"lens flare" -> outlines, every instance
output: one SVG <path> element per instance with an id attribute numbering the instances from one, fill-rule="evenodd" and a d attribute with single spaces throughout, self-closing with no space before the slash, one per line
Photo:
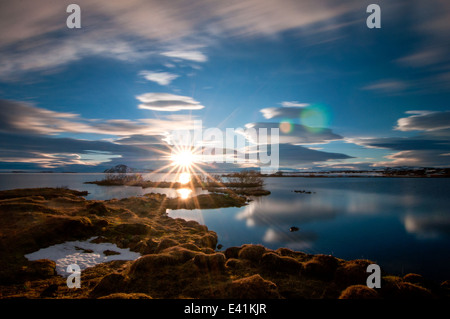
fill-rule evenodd
<path id="1" fill-rule="evenodd" d="M 281 132 L 285 134 L 289 134 L 292 131 L 293 127 L 293 126 L 289 120 L 285 120 L 281 122 L 279 126 Z"/>
<path id="2" fill-rule="evenodd" d="M 330 118 L 330 113 L 327 107 L 319 104 L 315 104 L 308 107 L 303 110 L 300 116 L 300 124 L 304 125 L 309 131 L 317 133 L 321 131 L 329 126 Z"/>

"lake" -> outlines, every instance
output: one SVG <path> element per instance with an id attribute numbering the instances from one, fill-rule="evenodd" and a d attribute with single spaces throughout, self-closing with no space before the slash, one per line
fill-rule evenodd
<path id="1" fill-rule="evenodd" d="M 238 246 L 247 243 L 260 244 L 273 249 L 285 247 L 310 253 L 330 254 L 343 259 L 367 258 L 377 263 L 388 272 L 399 275 L 415 272 L 440 281 L 450 278 L 450 208 L 449 204 L 450 178 L 379 178 L 375 177 L 347 178 L 318 178 L 273 177 L 265 179 L 266 189 L 271 190 L 271 195 L 256 198 L 245 207 L 202 210 L 168 210 L 169 216 L 195 220 L 207 226 L 218 234 L 219 242 L 223 247 Z M 105 174 L 37 174 L 19 173 L 13 174 L 1 173 L 0 178 L 0 190 L 31 187 L 55 187 L 66 186 L 72 189 L 89 191 L 88 199 L 107 199 L 141 195 L 151 192 L 160 192 L 172 197 L 177 196 L 177 190 L 160 188 L 156 189 L 124 186 L 108 187 L 82 183 L 102 179 Z M 298 231 L 290 232 L 292 226 L 298 227 Z M 198 189 L 192 195 L 206 192 Z M 298 190 L 307 192 L 293 192 Z"/>

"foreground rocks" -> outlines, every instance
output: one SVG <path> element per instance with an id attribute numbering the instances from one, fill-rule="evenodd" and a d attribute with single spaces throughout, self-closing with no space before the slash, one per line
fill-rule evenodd
<path id="1" fill-rule="evenodd" d="M 283 248 L 271 250 L 259 245 L 244 245 L 240 247 L 230 247 L 222 252 L 217 252 L 217 234 L 197 222 L 169 218 L 165 213 L 166 208 L 191 207 L 180 200 L 168 200 L 164 195 L 156 194 L 119 200 L 99 201 L 87 201 L 77 193 L 66 190 L 43 189 L 40 196 L 40 190 L 0 192 L 0 248 L 2 252 L 0 276 L 0 297 L 5 298 L 99 298 L 106 299 L 193 298 L 293 298 L 374 299 L 449 298 L 450 286 L 447 281 L 440 285 L 430 282 L 416 274 L 409 274 L 402 278 L 383 274 L 381 289 L 371 289 L 366 287 L 366 266 L 374 262 L 367 260 L 347 261 L 326 255 L 312 255 Z M 133 261 L 113 261 L 83 270 L 81 277 L 81 289 L 67 289 L 66 279 L 56 275 L 54 262 L 49 260 L 27 261 L 24 255 L 40 248 L 74 239 L 84 239 L 98 235 L 96 242 L 111 242 L 140 253 L 142 257 Z M 195 201 L 210 206 L 230 205 L 229 196 L 223 199 L 216 193 L 213 200 Z"/>

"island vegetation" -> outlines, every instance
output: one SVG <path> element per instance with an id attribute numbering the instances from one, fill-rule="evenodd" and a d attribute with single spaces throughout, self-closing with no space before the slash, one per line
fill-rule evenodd
<path id="1" fill-rule="evenodd" d="M 269 195 L 270 191 L 264 189 L 264 180 L 259 172 L 252 170 L 244 170 L 244 171 L 223 175 L 193 175 L 188 183 L 183 183 L 175 181 L 156 181 L 144 180 L 142 174 L 134 173 L 106 173 L 104 179 L 97 181 L 93 181 L 85 182 L 85 184 L 95 184 L 101 186 L 135 186 L 145 188 L 175 188 L 198 187 L 210 192 L 232 194 L 248 196 L 258 196 Z"/>

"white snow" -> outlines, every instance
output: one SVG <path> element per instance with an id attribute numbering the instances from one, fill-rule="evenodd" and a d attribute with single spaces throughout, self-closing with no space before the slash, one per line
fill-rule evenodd
<path id="1" fill-rule="evenodd" d="M 92 237 L 85 241 L 71 241 L 41 249 L 35 252 L 25 255 L 26 258 L 31 261 L 41 259 L 49 259 L 56 262 L 56 273 L 64 277 L 68 277 L 71 273 L 66 272 L 68 264 L 77 264 L 80 268 L 81 271 L 89 267 L 95 266 L 100 263 L 108 262 L 114 260 L 135 260 L 141 256 L 139 253 L 133 252 L 128 248 L 126 249 L 120 248 L 111 243 L 92 243 L 91 241 L 97 237 Z M 121 254 L 106 256 L 103 252 L 106 250 L 110 250 Z M 83 249 L 88 250 L 88 249 L 94 252 L 84 252 Z"/>

